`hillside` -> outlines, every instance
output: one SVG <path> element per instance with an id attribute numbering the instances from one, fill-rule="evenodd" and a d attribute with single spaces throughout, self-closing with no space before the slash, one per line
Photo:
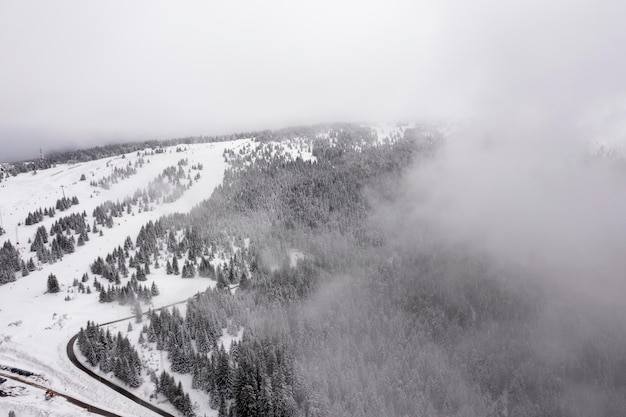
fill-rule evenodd
<path id="1" fill-rule="evenodd" d="M 124 408 L 131 415 L 145 415 L 145 410 L 129 402 L 122 406 L 124 399 L 101 388 L 71 365 L 65 354 L 65 343 L 88 321 L 108 321 L 129 315 L 129 309 L 98 302 L 98 293 L 82 294 L 72 285 L 75 279 L 80 280 L 84 273 L 90 273 L 90 264 L 99 256 L 104 256 L 125 241 L 127 236 L 135 237 L 144 224 L 167 214 L 187 212 L 201 201 L 209 197 L 214 188 L 221 183 L 226 165 L 223 156 L 224 149 L 237 149 L 247 142 L 241 141 L 184 146 L 179 153 L 175 147 L 164 148 L 164 153 L 154 155 L 151 149 L 82 163 L 58 165 L 52 168 L 8 178 L 0 184 L 0 208 L 4 230 L 8 231 L 0 240 L 10 240 L 25 261 L 34 256 L 38 269 L 10 283 L 0 286 L 1 311 L 0 316 L 0 363 L 35 370 L 44 374 L 52 386 L 60 385 L 66 390 L 110 409 Z M 115 219 L 112 227 L 102 226 L 103 236 L 93 232 L 84 246 L 76 246 L 75 251 L 52 264 L 38 262 L 36 253 L 30 252 L 30 244 L 38 227 L 43 226 L 49 230 L 53 223 L 63 217 L 87 212 L 87 223 L 94 224 L 92 214 L 99 205 L 107 201 L 117 202 L 133 196 L 136 190 L 142 190 L 169 166 L 176 166 L 181 159 L 187 159 L 190 166 L 199 163 L 203 165 L 199 178 L 176 201 L 169 203 L 156 202 L 131 209 L 132 213 Z M 158 285 L 161 292 L 157 305 L 180 301 L 212 284 L 204 280 L 171 280 L 163 270 L 152 273 L 150 281 Z M 69 197 L 76 197 L 80 203 L 63 211 L 56 210 L 55 217 L 44 216 L 43 221 L 29 226 L 24 225 L 28 213 L 53 206 L 64 194 Z M 140 158 L 145 161 L 135 174 L 111 184 L 107 190 L 89 183 L 111 176 L 115 169 L 135 165 Z M 43 404 L 43 392 L 32 392 L 32 403 L 21 404 L 22 398 L 16 398 L 15 410 L 28 410 L 37 416 L 52 405 Z M 46 280 L 51 273 L 58 278 L 61 290 L 58 294 L 46 294 Z M 56 411 L 53 406 L 49 411 L 56 415 L 69 415 L 77 409 L 62 407 Z M 87 178 L 80 182 L 82 174 Z"/>
<path id="2" fill-rule="evenodd" d="M 48 248 L 32 252 L 23 240 L 17 247 L 23 260 L 35 255 L 35 270 L 0 287 L 2 299 L 0 365 L 15 366 L 43 375 L 43 383 L 118 414 L 144 416 L 153 413 L 126 399 L 73 367 L 65 355 L 66 342 L 78 334 L 74 348 L 79 360 L 94 373 L 175 416 L 395 416 L 624 415 L 624 321 L 589 297 L 582 300 L 564 275 L 579 263 L 533 254 L 496 252 L 477 237 L 465 242 L 441 226 L 453 221 L 435 209 L 450 208 L 432 195 L 455 201 L 448 185 L 434 177 L 451 153 L 442 129 L 417 126 L 382 128 L 346 124 L 286 129 L 236 141 L 165 149 L 163 153 L 142 152 L 19 175 L 0 184 L 13 202 L 2 207 L 9 239 L 11 230 Z M 24 415 L 84 415 L 59 398 L 45 403 L 39 390 L 18 387 L 21 394 L 2 403 Z M 57 188 L 79 201 L 30 226 L 18 225 L 26 216 L 62 197 Z M 39 226 L 50 229 L 59 218 L 75 213 L 64 232 L 50 233 L 45 244 Z M 97 181 L 137 162 L 137 172 L 102 186 Z M 51 273 L 58 279 L 59 293 L 46 293 Z M 613 168 L 612 161 L 597 160 L 600 171 Z M 461 182 L 470 183 L 488 178 L 477 173 Z M 82 246 L 67 242 L 88 235 Z M 157 311 L 152 309 L 179 301 L 183 303 Z M 495 156 L 488 146 L 484 158 Z M 128 317 L 117 323 L 96 325 Z"/>

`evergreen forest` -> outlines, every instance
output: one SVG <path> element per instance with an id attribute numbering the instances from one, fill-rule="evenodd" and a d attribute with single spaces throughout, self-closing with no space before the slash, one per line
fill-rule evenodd
<path id="1" fill-rule="evenodd" d="M 139 343 L 152 343 L 171 360 L 171 370 L 151 375 L 156 395 L 164 395 L 183 415 L 200 415 L 209 406 L 223 416 L 578 416 L 586 399 L 595 398 L 592 408 L 597 416 L 623 415 L 626 408 L 626 360 L 623 336 L 608 332 L 614 322 L 581 313 L 547 315 L 552 308 L 546 289 L 524 275 L 532 272 L 509 267 L 465 248 L 428 241 L 428 225 L 404 224 L 397 211 L 387 210 L 401 200 L 403 174 L 435 155 L 445 139 L 434 130 L 423 128 L 407 129 L 403 135 L 381 141 L 372 129 L 351 125 L 335 125 L 323 136 L 317 128 L 292 128 L 261 135 L 238 152 L 225 152 L 229 167 L 222 183 L 208 199 L 188 213 L 167 216 L 145 226 L 134 243 L 129 239 L 109 261 L 97 259 L 91 272 L 119 282 L 119 271 L 130 257 L 138 270 L 132 281 L 136 291 L 140 272 L 161 260 L 169 273 L 205 277 L 217 281 L 215 288 L 190 298 L 182 315 L 177 309 L 149 312 Z M 91 333 L 110 349 L 88 353 L 95 364 L 108 357 L 107 368 L 116 369 L 115 349 L 124 349 L 136 369 L 132 351 L 120 340 L 88 326 L 84 334 Z M 178 374 L 190 374 L 195 388 L 205 393 L 206 402 L 194 408 L 176 378 Z M 295 143 L 310 150 L 313 157 L 307 160 L 284 151 Z M 240 335 L 227 350 L 220 342 L 222 335 Z M 592 329 L 577 327 L 583 319 L 593 324 Z M 140 376 L 127 375 L 131 387 Z"/>

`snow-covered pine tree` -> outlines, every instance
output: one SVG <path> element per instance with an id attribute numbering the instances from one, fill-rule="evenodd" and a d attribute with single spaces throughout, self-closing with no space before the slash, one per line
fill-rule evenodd
<path id="1" fill-rule="evenodd" d="M 60 291 L 60 287 L 56 276 L 52 274 L 51 273 L 48 277 L 47 284 L 47 292 L 50 293 L 57 293 Z"/>

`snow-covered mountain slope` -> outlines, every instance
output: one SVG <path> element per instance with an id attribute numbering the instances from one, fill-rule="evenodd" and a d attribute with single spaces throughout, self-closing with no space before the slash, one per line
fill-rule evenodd
<path id="1" fill-rule="evenodd" d="M 30 250 L 29 239 L 33 240 L 37 227 L 44 225 L 48 231 L 56 219 L 74 213 L 87 213 L 87 223 L 93 223 L 92 211 L 104 201 L 121 201 L 144 188 L 168 167 L 174 166 L 185 157 L 190 165 L 202 164 L 201 176 L 173 203 L 148 204 L 150 210 L 137 210 L 116 219 L 112 228 L 102 227 L 103 235 L 92 234 L 84 246 L 76 246 L 75 252 L 64 256 L 60 261 L 38 265 L 38 269 L 12 283 L 0 286 L 0 365 L 14 366 L 44 375 L 50 386 L 97 406 L 130 416 L 149 416 L 151 412 L 103 386 L 72 366 L 65 354 L 67 341 L 88 321 L 103 322 L 130 315 L 129 308 L 112 303 L 98 303 L 98 292 L 87 294 L 78 292 L 72 283 L 86 272 L 96 256 L 104 256 L 123 243 L 127 235 L 134 240 L 142 225 L 163 215 L 179 212 L 188 212 L 192 207 L 210 196 L 214 188 L 221 183 L 226 165 L 223 156 L 224 150 L 246 146 L 248 140 L 219 143 L 184 145 L 182 153 L 173 148 L 164 148 L 165 152 L 157 154 L 132 154 L 72 165 L 61 165 L 32 174 L 22 174 L 0 182 L 0 207 L 2 225 L 6 232 L 0 239 L 0 243 L 9 240 L 17 246 L 23 260 L 37 257 Z M 67 416 L 88 414 L 58 398 L 51 402 L 45 402 L 43 392 L 29 388 L 24 396 L 0 398 L 0 416 L 14 409 L 19 416 Z M 155 307 L 182 300 L 214 284 L 206 278 L 184 279 L 164 273 L 166 268 L 162 267 L 150 273 L 147 283 L 156 282 L 161 294 L 152 301 Z M 62 212 L 57 210 L 54 219 L 44 215 L 43 221 L 29 226 L 23 225 L 28 213 L 53 206 L 64 195 L 69 198 L 76 196 L 80 203 Z M 137 168 L 137 173 L 112 184 L 109 189 L 95 187 L 89 183 L 110 176 L 114 169 L 126 167 L 129 163 Z M 55 274 L 62 290 L 55 294 L 45 294 L 48 274 Z M 145 161 L 142 165 L 136 164 L 140 157 Z"/>

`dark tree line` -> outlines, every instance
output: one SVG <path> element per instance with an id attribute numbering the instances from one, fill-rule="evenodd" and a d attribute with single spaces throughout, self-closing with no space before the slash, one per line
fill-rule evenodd
<path id="1" fill-rule="evenodd" d="M 35 210 L 33 213 L 29 212 L 25 220 L 24 224 L 28 226 L 34 224 L 38 223 L 44 219 L 44 215 L 49 215 L 47 216 L 53 217 L 55 213 L 47 208 L 43 211 L 41 209 Z"/>
<path id="2" fill-rule="evenodd" d="M 114 282 L 119 285 L 122 277 L 126 278 L 130 274 L 131 278 L 137 279 L 139 281 L 145 281 L 151 270 L 151 266 L 158 269 L 160 266 L 158 260 L 160 254 L 157 246 L 154 246 L 153 253 L 147 251 L 146 246 L 137 246 L 133 256 L 131 252 L 135 247 L 128 236 L 124 243 L 124 247 L 119 246 L 103 258 L 99 256 L 91 265 L 91 272 L 101 276 L 110 282 Z M 131 268 L 135 268 L 135 272 L 130 273 Z"/>
<path id="3" fill-rule="evenodd" d="M 44 216 L 54 217 L 56 213 L 55 209 L 61 211 L 67 210 L 69 208 L 73 205 L 79 205 L 78 197 L 74 196 L 70 198 L 65 198 L 57 199 L 55 207 L 45 208 L 42 211 L 41 207 L 33 212 L 29 212 L 25 220 L 24 224 L 28 226 L 43 221 Z"/>
<path id="4" fill-rule="evenodd" d="M 191 417 L 195 416 L 189 394 L 185 392 L 179 380 L 178 385 L 173 377 L 165 371 L 162 372 L 156 381 L 156 392 L 163 394 L 172 405 L 186 417 Z"/>
<path id="5" fill-rule="evenodd" d="M 260 338 L 246 331 L 240 343 L 234 342 L 229 351 L 218 343 L 224 328 L 240 314 L 238 302 L 220 291 L 208 291 L 189 300 L 185 317 L 181 316 L 178 310 L 174 308 L 171 313 L 166 310 L 151 314 L 150 324 L 147 329 L 147 341 L 155 343 L 158 349 L 167 351 L 172 364 L 171 371 L 192 374 L 194 388 L 201 389 L 209 394 L 209 404 L 223 415 L 227 415 L 229 404 L 234 403 L 233 411 L 239 416 L 295 416 L 299 407 L 294 396 L 303 399 L 305 394 L 294 388 L 295 383 L 292 358 L 281 341 Z"/>
<path id="6" fill-rule="evenodd" d="M 124 214 L 131 212 L 131 200 L 127 198 L 123 203 L 108 201 L 102 203 L 96 207 L 92 213 L 95 223 L 104 226 L 111 228 L 114 223 L 113 218 L 123 217 Z"/>
<path id="7" fill-rule="evenodd" d="M 86 212 L 81 213 L 83 214 L 74 213 L 70 215 L 59 218 L 51 227 L 50 231 L 50 235 L 57 233 L 62 233 L 71 230 L 75 233 L 82 233 L 88 231 L 88 225 L 85 220 L 87 216 Z"/>
<path id="8" fill-rule="evenodd" d="M 137 351 L 131 344 L 127 337 L 122 337 L 121 332 L 114 336 L 107 330 L 106 332 L 94 323 L 88 322 L 86 328 L 81 328 L 77 341 L 80 351 L 87 359 L 91 366 L 98 366 L 102 372 L 106 373 L 113 372 L 114 375 L 130 387 L 138 387 L 143 383 L 142 375 L 142 365 Z"/>
<path id="9" fill-rule="evenodd" d="M 68 198 L 64 197 L 60 199 L 57 199 L 56 204 L 55 206 L 56 210 L 63 211 L 69 209 L 71 206 L 79 204 L 79 200 L 76 196 L 72 196 L 74 197 Z"/>
<path id="10" fill-rule="evenodd" d="M 51 168 L 57 164 L 86 162 L 124 154 L 134 152 L 140 152 L 144 157 L 156 153 L 162 153 L 166 151 L 162 147 L 174 146 L 181 144 L 207 143 L 227 141 L 249 137 L 256 137 L 256 132 L 241 133 L 217 136 L 206 136 L 177 138 L 160 141 L 154 140 L 142 142 L 132 142 L 107 145 L 61 152 L 50 152 L 43 160 L 39 158 L 17 162 L 9 161 L 14 163 L 4 165 L 1 173 L 14 176 L 20 173 L 30 172 L 34 170 L 41 170 Z"/>
<path id="11" fill-rule="evenodd" d="M 86 213 L 80 214 L 75 213 L 68 216 L 60 217 L 51 227 L 49 236 L 44 226 L 39 226 L 30 247 L 30 252 L 36 252 L 38 260 L 42 263 L 53 263 L 63 258 L 63 256 L 75 252 L 75 245 L 82 246 L 89 240 L 88 232 L 90 231 L 89 225 L 85 221 Z M 72 232 L 78 233 L 78 242 L 72 233 Z M 49 237 L 52 237 L 52 241 L 47 245 L 49 241 Z"/>
<path id="12" fill-rule="evenodd" d="M 109 284 L 106 288 L 98 281 L 94 279 L 94 287 L 99 293 L 99 302 L 104 303 L 113 302 L 117 302 L 121 305 L 127 305 L 137 306 L 138 300 L 148 304 L 152 299 L 152 297 L 159 295 L 159 290 L 156 284 L 153 282 L 149 288 L 145 285 L 141 285 L 136 278 L 130 278 L 132 279 L 123 286 L 119 285 L 113 285 Z"/>

